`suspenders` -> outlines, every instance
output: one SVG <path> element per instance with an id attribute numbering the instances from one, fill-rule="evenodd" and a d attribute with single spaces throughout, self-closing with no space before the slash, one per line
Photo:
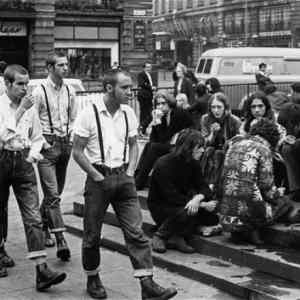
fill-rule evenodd
<path id="1" fill-rule="evenodd" d="M 53 123 L 52 119 L 51 114 L 48 97 L 47 94 L 45 86 L 42 83 L 41 86 L 43 90 L 45 97 L 47 112 L 49 121 L 50 129 L 52 136 L 54 133 Z M 67 124 L 66 133 L 68 137 L 69 131 L 70 113 L 70 91 L 68 86 L 66 85 L 67 92 L 68 96 L 68 100 L 67 117 Z"/>
<path id="2" fill-rule="evenodd" d="M 100 120 L 96 105 L 94 104 L 93 103 L 93 107 L 96 119 L 98 134 L 100 150 L 101 154 L 101 159 L 103 165 L 105 162 L 105 158 L 103 142 L 103 138 Z M 126 129 L 125 139 L 123 155 L 123 161 L 124 165 L 126 161 L 127 148 L 128 136 L 129 131 L 128 127 L 128 119 L 127 115 L 125 111 L 123 111 L 125 121 Z"/>

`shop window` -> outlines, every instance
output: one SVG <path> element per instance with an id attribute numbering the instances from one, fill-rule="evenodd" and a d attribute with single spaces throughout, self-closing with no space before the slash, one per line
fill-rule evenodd
<path id="1" fill-rule="evenodd" d="M 59 48 L 55 50 L 62 52 L 66 54 L 69 60 L 70 70 L 70 77 L 78 77 L 84 79 L 101 79 L 105 71 L 109 70 L 111 66 L 111 49 L 101 49 L 67 48 L 69 49 L 63 48 Z"/>

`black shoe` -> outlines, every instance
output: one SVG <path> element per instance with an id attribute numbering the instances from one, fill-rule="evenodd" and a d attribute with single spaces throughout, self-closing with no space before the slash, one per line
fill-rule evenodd
<path id="1" fill-rule="evenodd" d="M 167 248 L 170 249 L 174 249 L 179 251 L 183 253 L 187 253 L 190 254 L 195 252 L 195 249 L 189 245 L 187 243 L 183 237 L 179 237 L 177 236 L 169 239 L 167 243 Z"/>
<path id="2" fill-rule="evenodd" d="M 87 292 L 92 298 L 97 299 L 105 299 L 107 298 L 107 294 L 98 274 L 97 275 L 89 276 L 88 275 L 87 286 Z"/>
<path id="3" fill-rule="evenodd" d="M 44 229 L 45 239 L 45 247 L 49 247 L 47 248 L 53 247 L 55 246 L 55 242 L 53 238 L 52 238 L 50 233 L 49 230 L 50 229 L 46 229 L 45 231 Z"/>
<path id="4" fill-rule="evenodd" d="M 162 300 L 169 299 L 173 297 L 177 294 L 177 290 L 174 288 L 164 288 L 159 285 L 153 280 L 151 276 L 148 276 L 141 279 L 142 296 L 142 300 Z"/>
<path id="5" fill-rule="evenodd" d="M 37 266 L 36 269 L 36 289 L 41 292 L 47 289 L 52 285 L 55 285 L 60 283 L 65 280 L 66 276 L 66 273 L 61 273 L 52 271 L 47 265 L 48 264 L 44 263 L 42 264 Z"/>
<path id="6" fill-rule="evenodd" d="M 0 278 L 5 277 L 9 276 L 8 275 L 6 267 L 2 265 L 0 265 Z"/>
<path id="7" fill-rule="evenodd" d="M 0 253 L 0 265 L 5 267 L 7 268 L 14 267 L 15 265 L 15 263 L 13 259 L 9 256 L 4 248 L 1 248 Z"/>
<path id="8" fill-rule="evenodd" d="M 66 240 L 63 238 L 61 238 L 57 240 L 57 258 L 59 258 L 63 261 L 69 261 L 71 256 L 70 249 L 68 247 Z"/>
<path id="9" fill-rule="evenodd" d="M 154 252 L 161 253 L 165 253 L 167 249 L 166 250 L 166 246 L 164 240 L 162 239 L 158 236 L 154 235 L 152 241 L 152 248 Z"/>

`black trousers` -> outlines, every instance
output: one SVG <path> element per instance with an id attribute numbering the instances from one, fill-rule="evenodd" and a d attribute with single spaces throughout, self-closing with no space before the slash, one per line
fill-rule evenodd
<path id="1" fill-rule="evenodd" d="M 142 98 L 144 99 L 139 99 L 140 113 L 140 125 L 142 133 L 145 134 L 146 130 L 148 126 L 152 120 L 152 99 L 146 99 Z"/>

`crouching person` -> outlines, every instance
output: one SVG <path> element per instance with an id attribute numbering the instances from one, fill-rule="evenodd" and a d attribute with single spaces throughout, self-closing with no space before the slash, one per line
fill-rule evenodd
<path id="1" fill-rule="evenodd" d="M 168 248 L 176 249 L 185 253 L 191 253 L 195 250 L 187 243 L 188 239 L 198 225 L 214 225 L 218 224 L 218 218 L 214 211 L 216 207 L 216 201 L 210 201 L 211 192 L 205 181 L 201 170 L 200 159 L 204 151 L 204 139 L 199 131 L 191 129 L 186 129 L 181 131 L 176 142 L 174 151 L 160 158 L 155 165 L 153 172 L 149 191 L 148 204 L 149 209 L 154 220 L 158 226 L 158 230 L 155 232 L 152 243 L 154 251 L 162 253 Z"/>
<path id="2" fill-rule="evenodd" d="M 280 134 L 277 125 L 272 121 L 263 118 L 251 126 L 249 134 L 245 137 L 237 136 L 231 140 L 225 159 L 223 172 L 222 199 L 220 207 L 221 221 L 224 230 L 230 232 L 234 242 L 246 241 L 250 243 L 259 245 L 263 243 L 260 236 L 260 230 L 266 226 L 282 219 L 284 221 L 295 221 L 295 215 L 292 219 L 293 208 L 287 197 L 283 196 L 283 192 L 275 186 L 274 181 L 272 156 L 272 152 L 276 147 L 280 138 Z"/>
<path id="3" fill-rule="evenodd" d="M 32 163 L 40 159 L 40 151 L 44 142 L 41 125 L 36 110 L 32 107 L 34 103 L 33 97 L 27 94 L 27 86 L 29 82 L 29 76 L 27 70 L 19 65 L 11 65 L 6 68 L 4 78 L 6 86 L 6 92 L 0 98 L 0 204 L 1 209 L 7 207 L 7 203 L 9 196 L 9 188 L 12 186 L 23 220 L 29 253 L 27 257 L 35 262 L 37 274 L 36 281 L 36 287 L 38 291 L 43 291 L 52 285 L 60 283 L 66 278 L 66 274 L 52 271 L 46 264 L 46 252 L 44 248 L 44 234 L 42 230 L 42 222 L 39 210 L 39 206 L 37 185 L 37 181 Z M 4 222 L 0 222 L 0 246 L 4 245 L 5 233 Z M 1 263 L 1 276 L 7 275 L 5 268 Z M 0 215 L 3 216 L 3 210 Z"/>

